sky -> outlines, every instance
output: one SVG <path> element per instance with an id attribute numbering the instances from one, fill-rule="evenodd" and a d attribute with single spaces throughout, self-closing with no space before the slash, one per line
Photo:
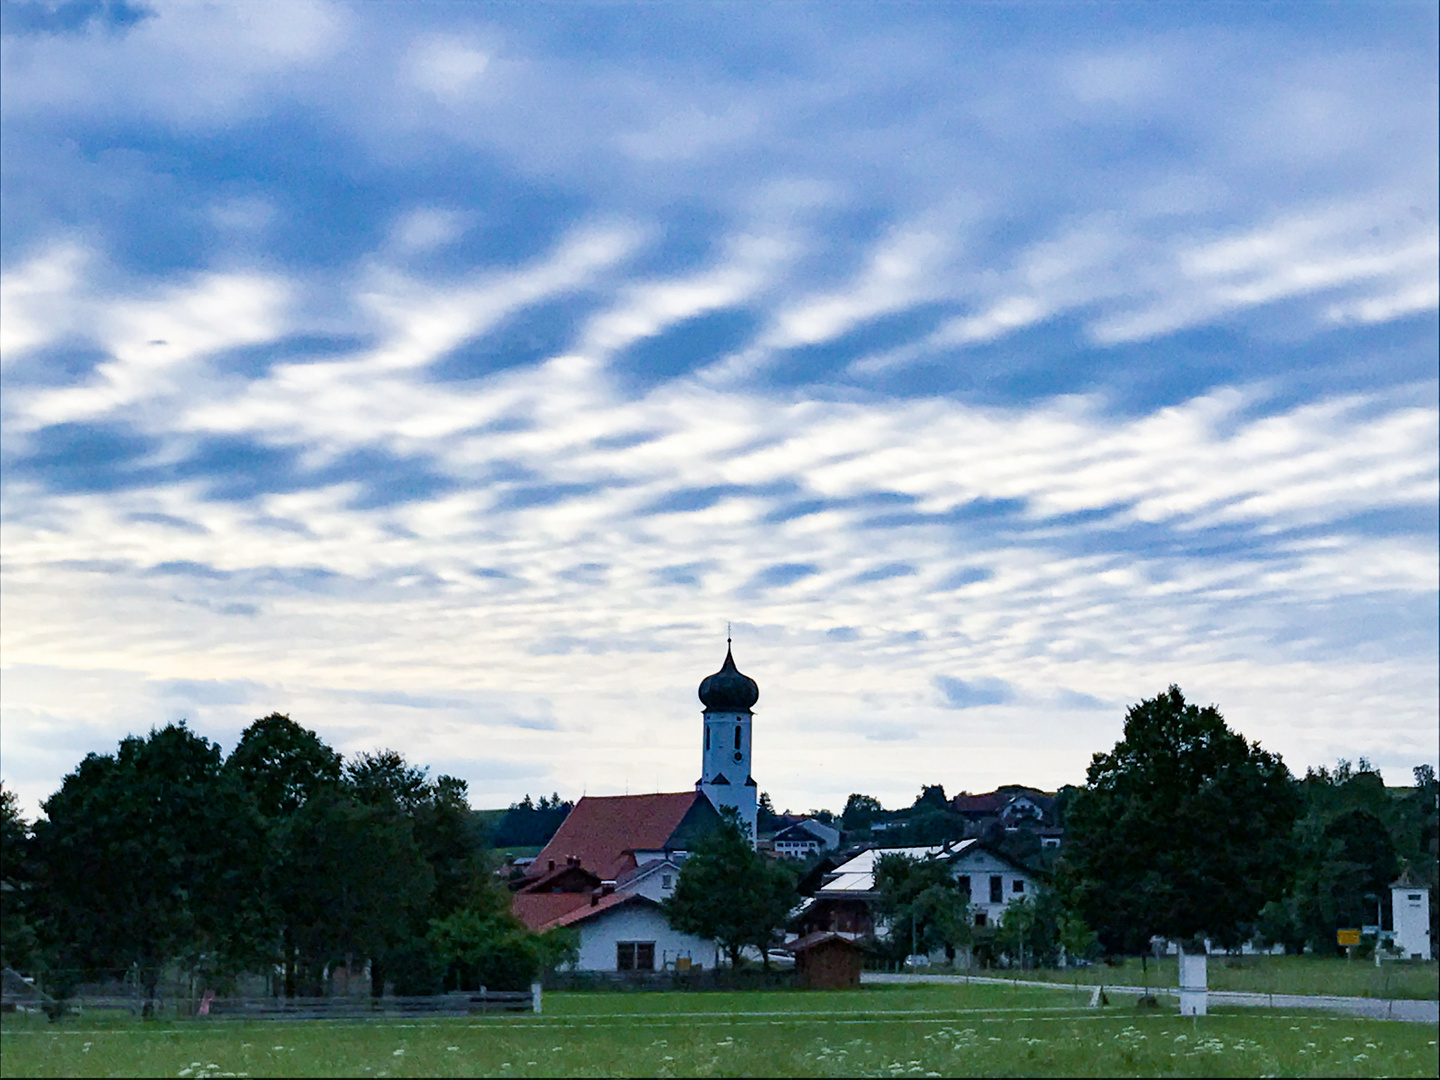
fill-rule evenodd
<path id="1" fill-rule="evenodd" d="M 699 775 L 701 678 L 720 667 L 729 625 L 738 666 L 759 682 L 753 776 L 780 809 L 840 808 L 851 791 L 907 806 L 925 783 L 955 791 L 1074 783 L 1121 735 L 1126 707 L 1176 684 L 1293 768 L 1366 758 L 1399 785 L 1440 743 L 1440 405 L 1437 8 L 1433 3 L 544 4 L 3 0 L 0 175 L 0 772 L 31 815 L 85 754 L 178 719 L 229 750 L 254 717 L 285 712 L 347 754 L 384 747 L 467 782 L 477 808 L 534 796 L 688 790 Z"/>

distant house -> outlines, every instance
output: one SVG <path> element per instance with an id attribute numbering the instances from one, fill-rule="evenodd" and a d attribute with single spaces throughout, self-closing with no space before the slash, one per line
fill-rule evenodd
<path id="1" fill-rule="evenodd" d="M 1054 797 L 1038 790 L 1016 786 L 1005 786 L 993 792 L 976 795 L 963 793 L 952 798 L 950 805 L 953 812 L 972 823 L 982 825 L 997 821 L 1008 830 L 1025 827 L 1036 828 L 1053 821 Z"/>
<path id="2" fill-rule="evenodd" d="M 776 832 L 772 840 L 773 850 L 777 856 L 794 859 L 803 859 L 815 853 L 832 850 L 839 845 L 841 831 L 813 818 L 804 818 Z"/>
<path id="3" fill-rule="evenodd" d="M 536 927 L 541 932 L 557 927 L 571 927 L 579 934 L 579 955 L 575 969 L 585 971 L 644 972 L 707 967 L 716 963 L 718 955 L 714 941 L 675 931 L 665 918 L 656 900 L 640 892 L 618 892 L 594 893 L 582 904 Z"/>
<path id="4" fill-rule="evenodd" d="M 1030 871 L 972 838 L 955 844 L 900 848 L 868 848 L 832 869 L 812 896 L 804 902 L 793 917 L 793 923 L 803 934 L 824 930 L 854 937 L 883 932 L 884 928 L 876 918 L 873 906 L 879 895 L 875 880 L 875 865 L 883 855 L 898 854 L 913 859 L 942 859 L 970 903 L 971 916 L 976 927 L 997 924 L 1010 903 L 1035 896 L 1039 883 Z"/>
<path id="5" fill-rule="evenodd" d="M 512 911 L 529 928 L 537 930 L 558 924 L 564 916 L 592 906 L 592 900 L 617 894 L 640 895 L 656 902 L 670 893 L 690 845 L 719 822 L 719 814 L 701 792 L 582 798 L 523 876 L 513 884 Z M 613 971 L 615 958 L 605 968 Z"/>

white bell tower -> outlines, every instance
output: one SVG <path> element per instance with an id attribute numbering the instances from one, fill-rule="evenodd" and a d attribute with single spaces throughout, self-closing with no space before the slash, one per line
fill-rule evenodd
<path id="1" fill-rule="evenodd" d="M 734 663 L 730 641 L 727 637 L 727 654 L 721 670 L 703 680 L 699 688 L 699 696 L 704 706 L 703 718 L 702 775 L 696 786 L 716 808 L 734 807 L 748 830 L 752 846 L 755 842 L 758 806 L 757 787 L 751 773 L 753 707 L 758 698 L 758 686 L 755 681 L 739 672 Z"/>

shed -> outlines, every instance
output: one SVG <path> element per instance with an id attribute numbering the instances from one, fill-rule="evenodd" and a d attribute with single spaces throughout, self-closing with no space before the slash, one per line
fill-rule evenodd
<path id="1" fill-rule="evenodd" d="M 811 989 L 849 989 L 859 987 L 865 954 L 864 948 L 841 934 L 829 931 L 812 933 L 787 945 L 786 949 L 795 956 L 797 977 L 804 986 Z"/>

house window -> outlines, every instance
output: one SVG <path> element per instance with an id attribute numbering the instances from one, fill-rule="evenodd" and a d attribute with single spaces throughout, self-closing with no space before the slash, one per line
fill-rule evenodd
<path id="1" fill-rule="evenodd" d="M 960 875 L 956 879 L 958 889 L 962 897 L 969 903 L 971 895 L 971 881 L 969 875 Z"/>
<path id="2" fill-rule="evenodd" d="M 654 942 L 617 942 L 617 971 L 654 971 L 655 947 Z"/>
<path id="3" fill-rule="evenodd" d="M 990 877 L 989 890 L 991 903 L 1003 903 L 1003 878 L 997 875 Z"/>
<path id="4" fill-rule="evenodd" d="M 735 731 L 735 736 L 734 747 L 737 751 L 741 749 L 741 727 L 737 724 Z"/>
<path id="5" fill-rule="evenodd" d="M 974 925 L 978 927 L 984 927 L 987 923 L 987 919 L 986 912 L 976 912 Z"/>
<path id="6" fill-rule="evenodd" d="M 1012 892 L 1019 894 L 1025 892 L 1025 885 L 1023 880 L 1019 879 L 1014 879 L 1012 882 Z"/>
<path id="7" fill-rule="evenodd" d="M 672 875 L 666 874 L 661 877 L 661 885 L 662 889 L 670 889 L 672 886 Z"/>

